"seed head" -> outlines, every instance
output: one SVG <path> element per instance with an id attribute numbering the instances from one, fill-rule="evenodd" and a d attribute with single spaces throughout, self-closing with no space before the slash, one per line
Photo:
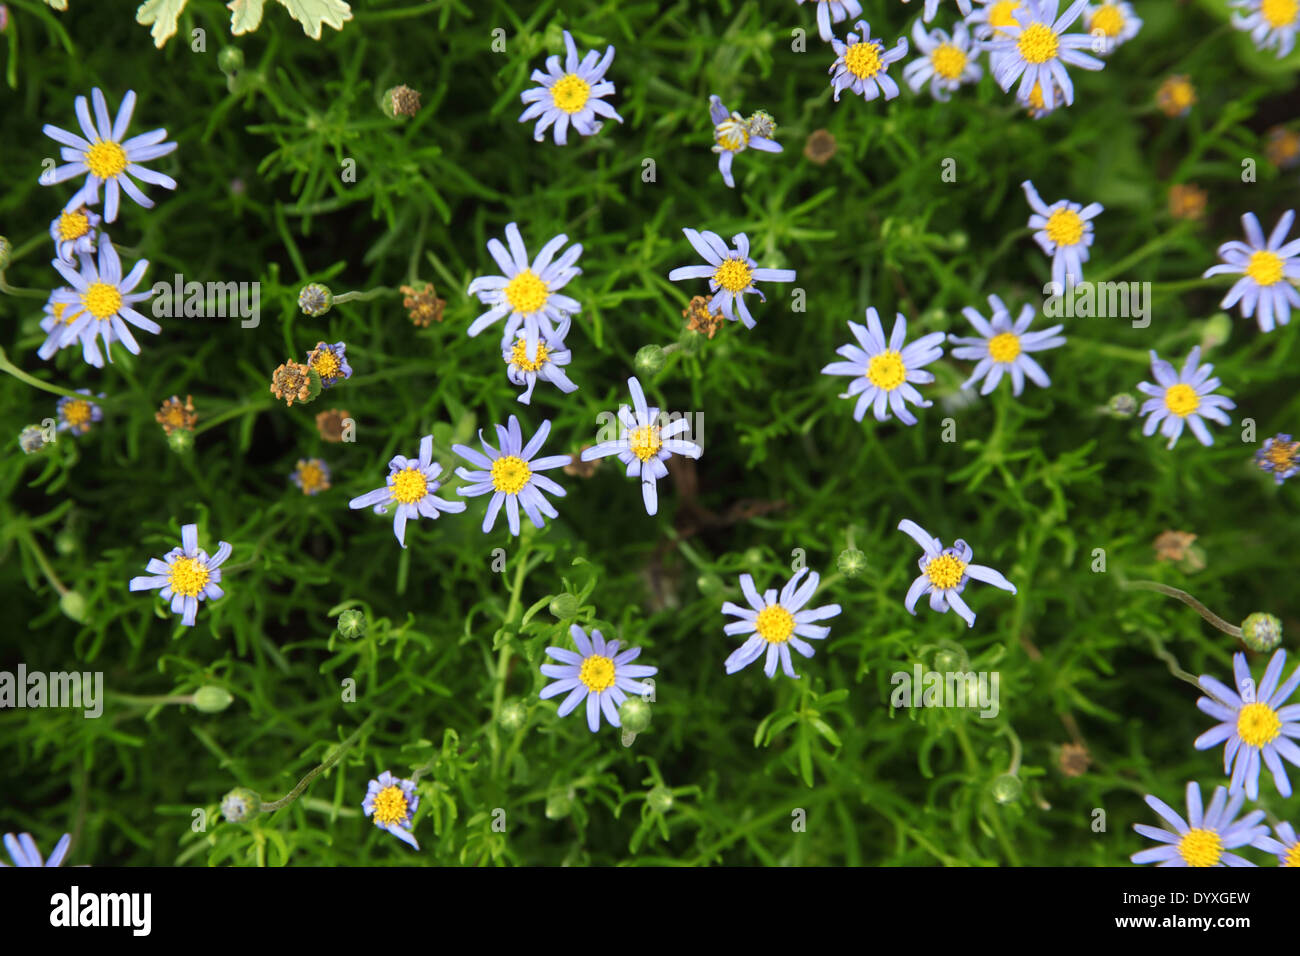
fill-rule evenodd
<path id="1" fill-rule="evenodd" d="M 155 420 L 161 425 L 168 437 L 178 430 L 193 431 L 197 418 L 191 395 L 188 395 L 183 405 L 177 396 L 173 395 L 170 399 L 163 402 L 155 416 Z"/>
<path id="2" fill-rule="evenodd" d="M 404 294 L 403 307 L 407 310 L 412 323 L 420 327 L 428 327 L 432 321 L 442 322 L 446 301 L 436 296 L 434 285 L 426 282 L 418 289 L 412 286 L 402 285 L 399 290 Z"/>

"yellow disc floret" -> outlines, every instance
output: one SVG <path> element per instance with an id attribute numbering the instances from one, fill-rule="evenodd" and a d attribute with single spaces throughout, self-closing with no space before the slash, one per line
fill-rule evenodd
<path id="1" fill-rule="evenodd" d="M 1295 0 L 1263 0 L 1259 11 L 1270 27 L 1275 29 L 1294 24 L 1300 14 L 1300 3 Z"/>
<path id="2" fill-rule="evenodd" d="M 721 288 L 733 293 L 738 293 L 748 288 L 752 280 L 752 271 L 746 262 L 738 258 L 728 258 L 715 270 L 714 279 Z"/>
<path id="3" fill-rule="evenodd" d="M 607 689 L 614 685 L 616 675 L 614 662 L 610 657 L 601 655 L 593 655 L 584 659 L 579 671 L 579 678 L 589 691 L 598 693 Z"/>
<path id="4" fill-rule="evenodd" d="M 1062 208 L 1053 212 L 1048 219 L 1045 230 L 1050 240 L 1060 246 L 1072 246 L 1079 243 L 1082 238 L 1084 230 L 1084 222 L 1077 212 L 1067 208 Z"/>
<path id="5" fill-rule="evenodd" d="M 729 118 L 718 124 L 715 128 L 715 141 L 722 150 L 733 152 L 743 151 L 747 147 L 750 135 L 748 127 L 741 121 Z"/>
<path id="6" fill-rule="evenodd" d="M 1006 364 L 1013 362 L 1020 354 L 1022 349 L 1019 337 L 1011 332 L 1005 332 L 994 336 L 990 339 L 988 345 L 990 357 L 996 362 Z"/>
<path id="7" fill-rule="evenodd" d="M 844 57 L 845 66 L 851 74 L 860 79 L 871 78 L 881 71 L 883 65 L 880 54 L 880 45 L 875 41 L 867 41 L 851 44 L 845 52 Z"/>
<path id="8" fill-rule="evenodd" d="M 1059 46 L 1059 37 L 1047 26 L 1040 23 L 1033 23 L 1023 29 L 1017 41 L 1019 52 L 1026 62 L 1037 65 L 1045 63 L 1057 57 Z"/>
<path id="9" fill-rule="evenodd" d="M 656 456 L 662 446 L 659 426 L 648 425 L 632 430 L 628 438 L 630 450 L 640 461 L 644 462 Z"/>
<path id="10" fill-rule="evenodd" d="M 1246 274 L 1261 286 L 1270 286 L 1282 281 L 1284 273 L 1284 263 L 1280 256 L 1270 250 L 1257 250 L 1251 256 L 1246 269 Z"/>
<path id="11" fill-rule="evenodd" d="M 511 279 L 503 291 L 507 301 L 514 311 L 522 313 L 532 313 L 541 310 L 547 301 L 548 285 L 530 270 L 524 270 Z"/>
<path id="12" fill-rule="evenodd" d="M 390 481 L 390 492 L 395 502 L 403 504 L 415 504 L 424 498 L 428 493 L 428 485 L 427 480 L 421 470 L 416 467 L 411 467 L 398 472 Z"/>
<path id="13" fill-rule="evenodd" d="M 1196 411 L 1200 404 L 1200 398 L 1193 386 L 1183 383 L 1179 383 L 1168 388 L 1165 394 L 1165 404 L 1170 412 L 1180 417 L 1185 417 Z"/>
<path id="14" fill-rule="evenodd" d="M 297 476 L 303 493 L 311 495 L 330 488 L 330 481 L 320 463 L 317 459 L 299 461 Z"/>
<path id="15" fill-rule="evenodd" d="M 1121 9 L 1113 4 L 1105 4 L 1097 9 L 1088 23 L 1088 33 L 1099 31 L 1107 37 L 1117 37 L 1124 28 L 1125 20 Z"/>
<path id="16" fill-rule="evenodd" d="M 84 400 L 73 400 L 64 404 L 62 408 L 62 415 L 66 423 L 71 427 L 76 428 L 88 424 L 92 416 L 92 409 L 90 403 Z"/>
<path id="17" fill-rule="evenodd" d="M 532 472 L 528 464 L 518 457 L 514 456 L 501 456 L 494 461 L 491 470 L 491 479 L 496 490 L 508 494 L 518 494 L 530 479 Z"/>
<path id="18" fill-rule="evenodd" d="M 109 141 L 96 141 L 84 155 L 84 161 L 92 175 L 102 180 L 112 179 L 123 173 L 128 163 L 126 153 L 118 143 Z"/>
<path id="19" fill-rule="evenodd" d="M 338 376 L 340 372 L 340 364 L 336 355 L 330 350 L 326 348 L 321 348 L 313 351 L 312 367 L 319 375 L 323 379 L 329 380 Z"/>
<path id="20" fill-rule="evenodd" d="M 81 209 L 66 211 L 60 214 L 58 222 L 58 231 L 61 239 L 65 241 L 71 241 L 85 236 L 89 230 L 89 218 Z"/>
<path id="21" fill-rule="evenodd" d="M 535 372 L 539 370 L 549 361 L 547 348 L 543 343 L 537 342 L 536 358 L 530 360 L 527 355 L 527 341 L 521 339 L 514 343 L 510 364 L 522 370 Z"/>
<path id="22" fill-rule="evenodd" d="M 1020 6 L 1019 0 L 999 0 L 988 9 L 988 23 L 992 28 L 1005 27 L 1016 27 L 1018 24 L 1013 14 Z M 1006 36 L 1003 31 L 994 28 L 994 36 Z"/>
<path id="23" fill-rule="evenodd" d="M 1237 733 L 1247 745 L 1260 748 L 1276 739 L 1281 731 L 1281 722 L 1276 712 L 1266 704 L 1254 701 L 1242 707 L 1238 714 L 1237 725 Z"/>
<path id="24" fill-rule="evenodd" d="M 1300 867 L 1300 841 L 1291 846 L 1286 856 L 1284 861 L 1281 865 L 1285 867 Z"/>
<path id="25" fill-rule="evenodd" d="M 930 54 L 931 65 L 935 73 L 942 78 L 948 80 L 958 80 L 967 66 L 967 55 L 960 49 L 952 44 L 940 44 Z"/>
<path id="26" fill-rule="evenodd" d="M 965 573 L 967 563 L 954 555 L 945 553 L 928 561 L 924 572 L 935 589 L 944 590 L 956 587 L 960 582 Z"/>
<path id="27" fill-rule="evenodd" d="M 122 295 L 115 285 L 98 281 L 89 284 L 88 288 L 81 296 L 82 303 L 85 307 L 96 319 L 103 320 L 108 319 L 117 313 L 123 304 Z"/>
<path id="28" fill-rule="evenodd" d="M 871 384 L 885 391 L 892 391 L 904 383 L 906 375 L 906 369 L 899 352 L 889 350 L 872 357 L 868 364 L 866 375 Z"/>
<path id="29" fill-rule="evenodd" d="M 208 568 L 196 558 L 179 557 L 171 565 L 168 572 L 168 584 L 174 593 L 187 597 L 196 597 L 207 584 L 210 574 Z"/>
<path id="30" fill-rule="evenodd" d="M 373 819 L 377 825 L 386 826 L 403 823 L 407 818 L 409 811 L 409 802 L 407 796 L 400 786 L 392 785 L 381 789 L 373 798 Z"/>
<path id="31" fill-rule="evenodd" d="M 568 74 L 551 86 L 551 93 L 553 101 L 556 107 L 567 114 L 573 114 L 583 109 L 589 100 L 591 88 L 589 84 L 576 74 Z"/>
<path id="32" fill-rule="evenodd" d="M 1217 865 L 1221 860 L 1223 849 L 1221 838 L 1213 831 L 1197 828 L 1193 828 L 1183 835 L 1178 845 L 1178 852 L 1189 867 L 1209 867 Z"/>
<path id="33" fill-rule="evenodd" d="M 755 621 L 758 634 L 771 644 L 778 644 L 788 641 L 794 630 L 795 624 L 792 614 L 779 604 L 774 604 L 766 607 L 758 613 Z"/>

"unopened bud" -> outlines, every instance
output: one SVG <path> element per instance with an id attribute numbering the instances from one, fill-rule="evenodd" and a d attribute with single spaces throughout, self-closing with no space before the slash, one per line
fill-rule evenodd
<path id="1" fill-rule="evenodd" d="M 87 602 L 85 597 L 77 591 L 73 590 L 63 594 L 60 599 L 60 609 L 64 614 L 75 622 L 82 623 L 86 620 Z"/>
<path id="2" fill-rule="evenodd" d="M 527 718 L 527 711 L 525 705 L 521 702 L 516 700 L 505 703 L 498 718 L 501 727 L 508 732 L 514 732 L 524 725 Z"/>
<path id="3" fill-rule="evenodd" d="M 364 615 L 361 611 L 354 609 L 349 609 L 342 612 L 337 618 L 337 628 L 340 635 L 345 638 L 354 639 L 364 636 L 367 630 L 367 623 Z"/>
<path id="4" fill-rule="evenodd" d="M 1280 645 L 1282 638 L 1282 622 L 1276 616 L 1261 612 L 1256 612 L 1249 615 L 1241 624 L 1243 643 L 1252 650 L 1259 652 L 1270 652 Z"/>
<path id="5" fill-rule="evenodd" d="M 333 294 L 328 287 L 320 283 L 311 283 L 304 286 L 300 291 L 298 299 L 299 308 L 305 314 L 313 318 L 322 316 L 329 312 L 333 304 Z"/>
<path id="6" fill-rule="evenodd" d="M 227 821 L 236 823 L 245 821 L 258 812 L 261 806 L 261 798 L 259 794 L 246 787 L 237 787 L 228 792 L 223 798 L 221 804 L 221 812 Z"/>
<path id="7" fill-rule="evenodd" d="M 651 707 L 647 702 L 638 697 L 628 697 L 620 706 L 618 710 L 620 721 L 624 730 L 635 735 L 643 732 L 649 727 L 651 720 Z"/>
<path id="8" fill-rule="evenodd" d="M 202 713 L 218 713 L 224 711 L 233 701 L 233 696 L 224 688 L 213 685 L 206 685 L 199 688 L 194 695 L 194 706 Z"/>
<path id="9" fill-rule="evenodd" d="M 195 444 L 194 432 L 188 429 L 181 428 L 177 428 L 167 435 L 166 439 L 169 446 L 173 451 L 179 454 L 185 453 L 191 450 Z"/>
<path id="10" fill-rule="evenodd" d="M 647 345 L 638 350 L 635 357 L 634 364 L 637 372 L 644 375 L 653 375 L 662 369 L 666 362 L 666 356 L 662 347 L 657 345 Z"/>
<path id="11" fill-rule="evenodd" d="M 557 620 L 566 620 L 574 618 L 580 609 L 580 602 L 576 595 L 565 592 L 555 596 L 549 603 L 549 611 Z"/>
<path id="12" fill-rule="evenodd" d="M 665 813 L 673 806 L 674 800 L 673 794 L 666 786 L 658 785 L 647 794 L 647 804 L 655 811 L 661 814 Z"/>
<path id="13" fill-rule="evenodd" d="M 837 559 L 837 569 L 847 577 L 852 578 L 863 572 L 866 568 L 866 560 L 865 555 L 862 551 L 855 548 L 850 548 L 841 552 Z"/>
<path id="14" fill-rule="evenodd" d="M 240 48 L 232 46 L 226 46 L 219 51 L 217 59 L 218 68 L 227 75 L 236 73 L 243 69 L 245 61 L 243 52 Z"/>
<path id="15" fill-rule="evenodd" d="M 1000 804 L 1006 805 L 1018 801 L 1023 789 L 1023 784 L 1015 774 L 1005 774 L 994 779 L 989 789 L 994 799 Z"/>

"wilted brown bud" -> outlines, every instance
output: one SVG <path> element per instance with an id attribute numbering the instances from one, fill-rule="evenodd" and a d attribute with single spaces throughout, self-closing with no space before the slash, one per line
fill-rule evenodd
<path id="1" fill-rule="evenodd" d="M 155 416 L 156 421 L 161 424 L 166 434 L 171 435 L 175 430 L 180 429 L 192 431 L 196 425 L 197 417 L 192 400 L 192 396 L 188 395 L 183 405 L 177 396 L 173 395 L 170 399 L 163 402 Z"/>

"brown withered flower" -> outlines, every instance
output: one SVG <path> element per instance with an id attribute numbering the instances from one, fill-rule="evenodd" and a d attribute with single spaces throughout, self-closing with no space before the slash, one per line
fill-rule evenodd
<path id="1" fill-rule="evenodd" d="M 426 281 L 421 289 L 406 285 L 401 286 L 400 290 L 404 296 L 403 303 L 413 324 L 420 327 L 428 327 L 432 321 L 442 322 L 446 301 L 436 296 L 434 285 Z"/>
<path id="2" fill-rule="evenodd" d="M 1204 217 L 1208 196 L 1206 191 L 1193 184 L 1177 184 L 1170 187 L 1168 195 L 1168 206 L 1170 214 L 1175 218 L 1190 221 L 1197 221 Z"/>
<path id="3" fill-rule="evenodd" d="M 1077 743 L 1067 743 L 1061 746 L 1058 761 L 1059 768 L 1064 775 L 1070 777 L 1077 777 L 1083 775 L 1088 769 L 1091 763 L 1091 757 L 1086 747 Z"/>
<path id="4" fill-rule="evenodd" d="M 688 320 L 687 327 L 690 331 L 705 335 L 711 340 L 726 321 L 721 311 L 711 312 L 710 308 L 711 298 L 703 296 L 695 296 L 690 301 L 682 314 Z"/>
<path id="5" fill-rule="evenodd" d="M 837 143 L 835 137 L 827 129 L 818 129 L 809 136 L 804 149 L 804 156 L 817 165 L 824 165 L 834 156 L 837 150 Z"/>
<path id="6" fill-rule="evenodd" d="M 196 425 L 197 416 L 192 400 L 192 396 L 188 395 L 183 405 L 175 394 L 169 399 L 164 401 L 155 415 L 155 419 L 163 428 L 166 434 L 170 435 L 178 429 L 192 431 Z"/>
<path id="7" fill-rule="evenodd" d="M 571 456 L 571 462 L 563 467 L 564 473 L 574 477 L 587 478 L 591 477 L 600 465 L 602 460 L 586 461 L 581 461 L 581 453 L 593 445 L 588 444 L 581 447 L 578 452 Z"/>
<path id="8" fill-rule="evenodd" d="M 338 443 L 343 442 L 343 433 L 345 425 L 345 421 L 351 418 L 350 412 L 345 409 L 330 409 L 319 413 L 316 417 L 316 425 L 321 438 L 327 442 Z"/>
<path id="9" fill-rule="evenodd" d="M 270 390 L 277 398 L 285 401 L 288 407 L 292 407 L 294 401 L 305 402 L 310 398 L 310 369 L 304 364 L 291 361 L 279 366 L 273 374 Z"/>

